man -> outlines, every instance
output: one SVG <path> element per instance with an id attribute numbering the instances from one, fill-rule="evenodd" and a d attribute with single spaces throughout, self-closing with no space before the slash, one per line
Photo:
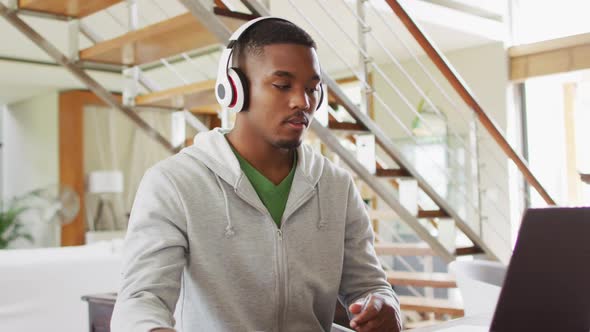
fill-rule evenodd
<path id="1" fill-rule="evenodd" d="M 364 205 L 349 174 L 301 143 L 320 100 L 320 69 L 314 42 L 308 34 L 292 23 L 274 18 L 257 22 L 242 33 L 233 47 L 233 61 L 243 73 L 248 97 L 236 119 L 235 127 L 228 133 L 219 129 L 197 135 L 192 146 L 161 162 L 147 171 L 139 187 L 131 216 L 125 245 L 123 281 L 113 315 L 112 328 L 114 332 L 145 331 L 173 331 L 175 309 L 176 327 L 182 331 L 330 331 L 337 297 L 354 317 L 350 325 L 358 331 L 400 331 L 399 304 L 375 256 L 372 231 Z M 221 99 L 226 93 L 219 88 Z"/>

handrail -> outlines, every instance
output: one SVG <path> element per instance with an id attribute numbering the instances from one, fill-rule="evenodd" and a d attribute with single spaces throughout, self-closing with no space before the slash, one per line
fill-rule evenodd
<path id="1" fill-rule="evenodd" d="M 475 112 L 479 120 L 506 155 L 510 158 L 521 172 L 528 183 L 534 187 L 547 204 L 556 206 L 555 202 L 532 173 L 526 162 L 511 146 L 495 124 L 488 116 L 467 86 L 445 57 L 442 54 L 430 41 L 417 24 L 409 15 L 398 0 L 385 0 L 413 37 L 415 39 L 442 74 L 467 105 Z"/>

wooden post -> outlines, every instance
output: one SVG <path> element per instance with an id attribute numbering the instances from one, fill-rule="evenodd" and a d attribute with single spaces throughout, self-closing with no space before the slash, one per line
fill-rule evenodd
<path id="1" fill-rule="evenodd" d="M 59 129 L 59 171 L 60 185 L 71 187 L 78 195 L 80 199 L 80 211 L 74 220 L 69 224 L 62 226 L 61 237 L 61 246 L 68 246 L 81 245 L 85 243 L 85 233 L 86 229 L 85 218 L 85 185 L 84 162 L 84 106 L 89 105 L 96 105 L 105 106 L 104 102 L 91 92 L 78 90 L 61 92 L 59 98 L 59 111 L 58 115 Z"/>

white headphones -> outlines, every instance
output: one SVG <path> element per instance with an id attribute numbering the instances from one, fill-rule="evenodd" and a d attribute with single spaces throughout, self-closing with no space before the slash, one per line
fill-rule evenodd
<path id="1" fill-rule="evenodd" d="M 233 112 L 241 112 L 248 104 L 249 88 L 247 79 L 243 72 L 238 67 L 231 67 L 232 61 L 233 48 L 243 33 L 254 25 L 260 21 L 271 19 L 279 20 L 291 23 L 287 20 L 281 18 L 270 16 L 257 18 L 245 23 L 233 33 L 226 48 L 222 52 L 218 68 L 215 93 L 217 100 L 221 106 Z M 323 100 L 323 89 L 320 84 L 320 96 L 317 107 L 319 108 Z"/>

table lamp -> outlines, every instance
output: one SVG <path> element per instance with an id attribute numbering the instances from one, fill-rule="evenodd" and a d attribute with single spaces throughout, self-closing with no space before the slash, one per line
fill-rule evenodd
<path id="1" fill-rule="evenodd" d="M 96 214 L 92 222 L 92 226 L 94 230 L 97 230 L 97 226 L 103 214 L 103 210 L 106 208 L 110 209 L 113 219 L 113 230 L 117 229 L 117 219 L 112 202 L 107 196 L 106 194 L 115 193 L 123 193 L 123 175 L 121 171 L 115 170 L 106 171 L 102 170 L 100 171 L 92 171 L 87 176 L 87 192 L 93 194 L 97 194 L 99 198 L 98 206 Z"/>

